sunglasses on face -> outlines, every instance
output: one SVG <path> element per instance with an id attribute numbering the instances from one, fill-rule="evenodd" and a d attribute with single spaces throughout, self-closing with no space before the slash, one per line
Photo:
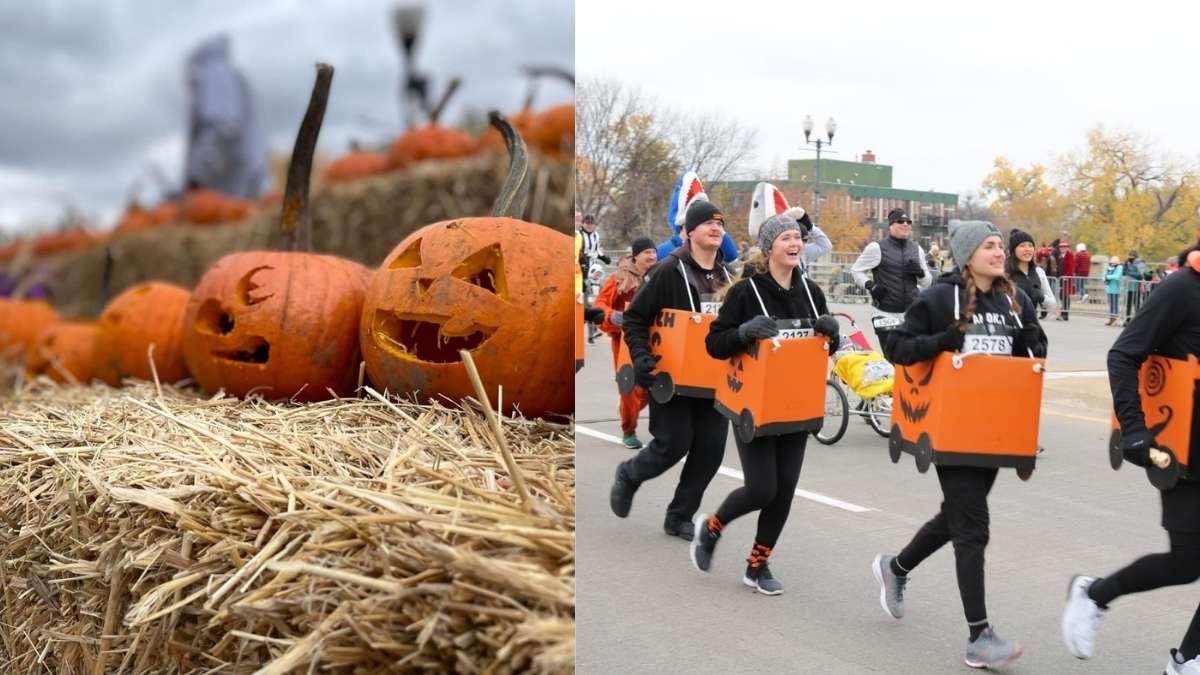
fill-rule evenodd
<path id="1" fill-rule="evenodd" d="M 912 225 L 913 221 L 910 219 L 901 219 L 896 221 L 895 220 L 894 224 L 901 224 Z"/>

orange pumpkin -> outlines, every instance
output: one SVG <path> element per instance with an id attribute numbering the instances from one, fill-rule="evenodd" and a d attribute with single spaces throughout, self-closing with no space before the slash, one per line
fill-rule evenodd
<path id="1" fill-rule="evenodd" d="M 93 378 L 96 339 L 98 332 L 97 323 L 89 321 L 64 321 L 53 322 L 40 332 L 26 356 L 26 370 L 30 377 L 45 375 L 59 383 L 70 383 L 72 379 L 78 384 L 89 384 Z"/>
<path id="2" fill-rule="evenodd" d="M 212 224 L 238 221 L 245 217 L 250 211 L 251 203 L 247 201 L 230 197 L 214 190 L 201 189 L 188 192 L 184 199 L 183 210 L 183 220 L 193 224 Z"/>
<path id="3" fill-rule="evenodd" d="M 332 162 L 326 169 L 324 175 L 325 180 L 332 183 L 352 181 L 367 177 L 386 173 L 389 169 L 388 158 L 382 154 L 366 151 L 354 151 Z"/>
<path id="4" fill-rule="evenodd" d="M 176 222 L 180 219 L 180 207 L 178 202 L 174 201 L 167 201 L 160 204 L 150 211 L 150 217 L 154 225 L 163 225 Z"/>
<path id="5" fill-rule="evenodd" d="M 532 127 L 536 119 L 536 115 L 530 108 L 525 108 L 509 118 L 511 124 L 524 139 L 529 139 L 532 132 Z M 502 134 L 494 128 L 489 126 L 480 137 L 480 145 L 489 150 L 506 151 L 506 143 Z"/>
<path id="6" fill-rule="evenodd" d="M 575 127 L 575 109 L 573 105 L 566 104 L 549 108 L 540 113 L 532 123 L 530 133 L 530 144 L 537 148 L 545 154 L 552 156 L 573 155 L 574 151 Z"/>
<path id="7" fill-rule="evenodd" d="M 149 363 L 148 346 L 154 345 L 153 357 L 155 369 L 161 381 L 171 383 L 184 379 L 188 374 L 182 351 L 183 320 L 191 294 L 181 287 L 161 282 L 151 282 L 136 285 L 126 290 L 112 300 L 100 316 L 95 361 L 95 376 L 113 386 L 119 386 L 124 378 L 152 380 L 153 376 Z"/>
<path id="8" fill-rule="evenodd" d="M 33 253 L 36 257 L 77 250 L 92 245 L 97 239 L 84 228 L 72 228 L 60 232 L 44 235 L 35 239 L 32 246 Z"/>
<path id="9" fill-rule="evenodd" d="M 475 139 L 462 130 L 432 124 L 407 131 L 394 141 L 389 151 L 388 162 L 390 169 L 402 169 L 421 161 L 437 159 L 451 159 L 469 156 L 476 153 L 479 146 Z"/>
<path id="10" fill-rule="evenodd" d="M 153 228 L 156 224 L 151 213 L 144 209 L 136 202 L 132 202 L 117 224 L 113 231 L 113 235 L 127 234 Z"/>
<path id="11" fill-rule="evenodd" d="M 59 319 L 58 315 L 49 304 L 41 300 L 24 300 L 0 299 L 0 350 L 7 352 L 11 349 L 25 351 L 32 345 L 42 330 Z"/>
<path id="12" fill-rule="evenodd" d="M 528 165 L 522 140 L 502 116 L 492 112 L 491 120 L 504 134 L 512 153 L 509 176 L 491 216 L 445 221 L 426 226 L 399 243 L 372 277 L 363 310 L 360 333 L 363 356 L 372 382 L 394 393 L 412 393 L 427 400 L 442 397 L 458 400 L 475 394 L 458 350 L 468 349 L 486 386 L 502 385 L 505 411 L 517 409 L 530 416 L 571 413 L 574 406 L 573 370 L 573 289 L 571 268 L 562 262 L 571 258 L 571 238 L 546 227 L 504 216 L 511 206 L 518 214 L 523 206 L 515 196 L 522 188 Z"/>
<path id="13" fill-rule="evenodd" d="M 228 254 L 205 273 L 193 292 L 186 311 L 183 341 L 184 359 L 193 377 L 206 391 L 222 390 L 241 397 L 255 391 L 268 398 L 294 398 L 305 402 L 330 398 L 329 390 L 340 396 L 349 395 L 355 387 L 360 359 L 356 332 L 369 271 L 350 260 L 295 250 L 300 243 L 310 246 L 311 226 L 308 208 L 308 190 L 313 154 L 328 96 L 333 68 L 319 63 L 317 81 L 291 158 L 280 223 L 283 252 L 259 251 Z"/>

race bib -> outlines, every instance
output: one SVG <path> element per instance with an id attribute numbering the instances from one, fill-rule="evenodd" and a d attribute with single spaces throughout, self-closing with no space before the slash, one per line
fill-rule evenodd
<path id="1" fill-rule="evenodd" d="M 806 319 L 777 319 L 775 324 L 780 334 L 775 338 L 781 340 L 813 337 L 815 334 L 811 326 L 811 322 Z"/>
<path id="2" fill-rule="evenodd" d="M 714 315 L 718 313 L 722 303 L 721 301 L 717 300 L 715 295 L 711 294 L 702 294 L 700 297 L 700 309 L 701 313 Z"/>
<path id="3" fill-rule="evenodd" d="M 964 342 L 963 353 L 972 352 L 979 352 L 994 355 L 1012 355 L 1013 337 L 1009 335 L 990 335 L 966 334 Z"/>
<path id="4" fill-rule="evenodd" d="M 885 315 L 876 315 L 871 318 L 872 326 L 877 330 L 892 330 L 900 326 L 903 322 L 902 318 Z"/>

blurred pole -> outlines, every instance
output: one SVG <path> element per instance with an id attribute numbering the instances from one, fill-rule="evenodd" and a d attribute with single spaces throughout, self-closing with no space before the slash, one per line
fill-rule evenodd
<path id="1" fill-rule="evenodd" d="M 399 94 L 403 129 L 410 129 L 417 124 L 419 112 L 425 108 L 427 80 L 416 69 L 413 57 L 415 46 L 423 26 L 425 15 L 425 0 L 395 0 L 392 10 L 392 18 L 395 37 L 400 48 L 403 68 Z"/>

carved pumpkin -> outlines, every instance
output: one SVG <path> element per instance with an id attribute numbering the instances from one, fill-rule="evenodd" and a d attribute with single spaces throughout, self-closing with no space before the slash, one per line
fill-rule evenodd
<path id="1" fill-rule="evenodd" d="M 400 242 L 372 277 L 363 309 L 360 338 L 371 382 L 394 393 L 411 393 L 426 399 L 445 397 L 456 400 L 475 395 L 458 350 L 469 350 L 486 386 L 502 386 L 505 411 L 519 409 L 527 416 L 571 413 L 574 403 L 572 373 L 574 321 L 571 267 L 562 262 L 570 257 L 571 238 L 548 228 L 501 215 L 511 207 L 519 214 L 522 200 L 513 198 L 522 190 L 528 163 L 521 139 L 499 113 L 491 113 L 492 123 L 504 133 L 512 154 L 509 176 L 491 217 L 457 219 L 428 225 Z"/>
<path id="2" fill-rule="evenodd" d="M 96 323 L 89 321 L 56 321 L 41 331 L 26 355 L 26 370 L 30 377 L 45 375 L 57 382 L 64 384 L 74 382 L 87 385 L 93 379 L 95 348 L 98 331 Z"/>
<path id="3" fill-rule="evenodd" d="M 387 157 L 378 153 L 366 151 L 354 151 L 332 162 L 326 169 L 324 173 L 325 180 L 332 183 L 347 182 L 385 173 L 389 170 L 389 162 Z"/>
<path id="4" fill-rule="evenodd" d="M 133 286 L 114 298 L 100 316 L 95 361 L 95 376 L 113 386 L 119 386 L 124 378 L 153 380 L 149 362 L 148 348 L 152 343 L 155 369 L 161 381 L 171 383 L 184 379 L 188 374 L 182 351 L 183 320 L 192 294 L 176 285 L 159 282 L 150 282 Z"/>
<path id="5" fill-rule="evenodd" d="M 251 202 L 230 197 L 213 190 L 201 189 L 188 192 L 184 199 L 182 214 L 185 221 L 194 224 L 210 224 L 232 222 L 240 220 L 250 213 Z"/>
<path id="6" fill-rule="evenodd" d="M 49 325 L 59 320 L 58 315 L 49 304 L 41 300 L 22 300 L 0 299 L 0 350 L 7 352 L 11 350 L 24 352 L 30 347 L 41 332 Z"/>
<path id="7" fill-rule="evenodd" d="M 304 401 L 328 399 L 330 389 L 338 395 L 350 395 L 357 381 L 359 358 L 357 334 L 368 270 L 354 261 L 295 250 L 302 240 L 306 247 L 311 240 L 308 191 L 313 154 L 328 96 L 333 68 L 319 63 L 317 81 L 292 154 L 280 221 L 281 245 L 288 250 L 234 253 L 219 260 L 199 280 L 187 308 L 183 341 L 184 358 L 193 377 L 206 391 L 222 390 L 241 397 L 255 391 L 268 398 L 293 398 Z"/>
<path id="8" fill-rule="evenodd" d="M 529 138 L 531 144 L 545 154 L 552 156 L 573 155 L 574 151 L 575 127 L 575 109 L 573 105 L 567 104 L 549 108 L 541 112 L 531 124 Z"/>

